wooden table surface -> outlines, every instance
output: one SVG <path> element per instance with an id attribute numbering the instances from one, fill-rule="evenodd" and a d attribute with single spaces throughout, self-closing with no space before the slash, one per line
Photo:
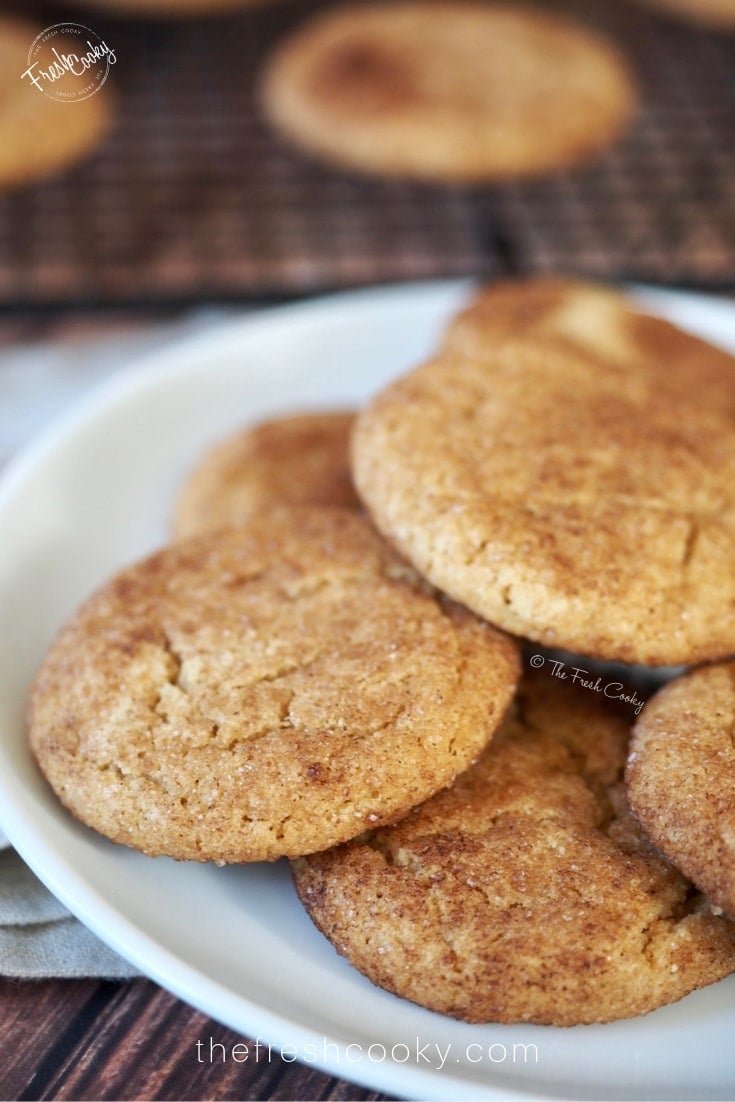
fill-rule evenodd
<path id="1" fill-rule="evenodd" d="M 267 1057 L 239 1062 L 231 1058 L 232 1046 L 247 1040 L 178 1000 L 146 978 L 123 981 L 77 980 L 16 981 L 0 979 L 0 1097 L 4 1100 L 233 1100 L 371 1100 L 393 1098 L 331 1077 L 308 1066 Z M 221 1049 L 214 1047 L 215 1061 L 197 1060 L 197 1053 L 208 1054 L 210 1041 L 225 1048 L 226 1060 L 221 1060 Z"/>

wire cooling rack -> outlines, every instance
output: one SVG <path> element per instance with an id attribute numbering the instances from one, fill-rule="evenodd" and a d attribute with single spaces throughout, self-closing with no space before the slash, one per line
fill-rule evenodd
<path id="1" fill-rule="evenodd" d="M 559 0 L 586 21 L 601 24 L 627 51 L 643 85 L 644 109 L 626 139 L 589 167 L 531 182 L 478 189 L 367 181 L 323 166 L 288 148 L 269 132 L 257 114 L 254 91 L 257 74 L 272 44 L 318 5 L 285 0 L 220 18 L 176 23 L 111 20 L 91 9 L 27 1 L 20 6 L 45 26 L 66 17 L 90 25 L 117 50 L 118 126 L 93 158 L 57 179 L 0 197 L 0 308 L 66 305 L 119 306 L 284 297 L 346 286 L 405 279 L 557 270 L 610 279 L 636 279 L 691 286 L 735 287 L 735 39 L 663 17 L 628 0 Z"/>

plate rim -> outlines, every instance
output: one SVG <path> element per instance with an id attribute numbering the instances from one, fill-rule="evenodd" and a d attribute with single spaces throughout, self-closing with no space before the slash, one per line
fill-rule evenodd
<path id="1" fill-rule="evenodd" d="M 234 993 L 139 928 L 60 853 L 35 821 L 24 818 L 23 791 L 14 799 L 4 776 L 0 776 L 0 826 L 15 849 L 43 883 L 84 925 L 163 988 L 232 1029 L 277 1045 L 298 1030 L 302 1044 L 321 1042 L 324 1036 L 303 1023 Z M 140 390 L 163 383 L 182 369 L 175 359 L 180 354 L 190 362 L 185 369 L 196 371 L 196 357 L 205 353 L 215 359 L 231 346 L 255 333 L 317 316 L 323 320 L 346 310 L 362 314 L 406 298 L 424 310 L 431 301 L 461 300 L 474 284 L 468 280 L 433 280 L 391 284 L 340 292 L 258 310 L 218 322 L 196 334 L 179 336 L 156 349 L 134 356 L 129 363 L 85 393 L 14 456 L 0 475 L 0 515 L 19 487 L 57 447 L 70 439 L 78 429 Z M 461 1098 L 512 1099 L 522 1102 L 571 1097 L 568 1091 L 529 1092 L 523 1083 L 471 1083 L 461 1077 L 394 1062 L 375 1064 L 363 1056 L 361 1061 L 350 1065 L 349 1078 L 329 1060 L 314 1060 L 310 1067 L 369 1088 L 429 1099 Z M 680 292 L 640 285 L 624 289 L 655 312 L 661 304 L 665 316 L 684 302 L 716 312 L 731 310 L 735 341 L 735 303 L 709 295 Z M 236 1012 L 244 1006 L 251 1018 L 248 1026 Z"/>

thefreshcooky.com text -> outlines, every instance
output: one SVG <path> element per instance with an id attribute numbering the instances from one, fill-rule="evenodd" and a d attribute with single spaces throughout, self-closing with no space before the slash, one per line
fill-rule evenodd
<path id="1" fill-rule="evenodd" d="M 321 1042 L 307 1042 L 300 1046 L 290 1044 L 272 1045 L 259 1039 L 226 1045 L 209 1037 L 206 1041 L 198 1040 L 195 1045 L 197 1063 L 264 1061 L 282 1061 L 335 1066 L 356 1064 L 366 1059 L 374 1063 L 390 1062 L 415 1065 L 440 1071 L 451 1064 L 539 1064 L 540 1056 L 538 1045 L 518 1043 L 506 1044 L 498 1041 L 472 1042 L 462 1046 L 450 1043 L 424 1042 L 419 1036 L 407 1042 L 396 1042 L 390 1045 L 375 1042 L 368 1045 L 357 1042 L 341 1045 L 323 1038 Z"/>

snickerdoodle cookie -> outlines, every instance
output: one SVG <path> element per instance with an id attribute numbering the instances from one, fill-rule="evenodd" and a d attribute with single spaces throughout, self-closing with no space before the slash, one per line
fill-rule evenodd
<path id="1" fill-rule="evenodd" d="M 284 507 L 253 519 L 246 527 L 226 529 L 176 544 L 123 571 L 93 595 L 62 631 L 43 664 L 32 690 L 29 719 L 30 741 L 38 763 L 64 804 L 81 820 L 111 838 L 153 855 L 224 862 L 249 861 L 311 852 L 351 838 L 372 825 L 390 822 L 448 783 L 478 755 L 495 730 L 512 695 L 518 672 L 517 648 L 513 642 L 433 590 L 390 551 L 361 514 L 339 509 Z"/>
<path id="2" fill-rule="evenodd" d="M 594 155 L 619 138 L 631 120 L 638 100 L 634 80 L 617 48 L 597 34 L 562 15 L 509 4 L 485 4 L 462 0 L 399 0 L 395 2 L 345 6 L 316 15 L 282 42 L 267 65 L 262 84 L 262 100 L 267 119 L 292 143 L 339 165 L 372 174 L 439 181 L 479 182 L 530 176 L 572 166 Z"/>
<path id="3" fill-rule="evenodd" d="M 735 362 L 730 355 L 665 320 L 640 312 L 626 295 L 612 286 L 555 276 L 500 281 L 483 288 L 449 324 L 443 338 L 443 349 L 459 355 L 482 358 L 500 339 L 524 337 L 550 338 L 594 359 L 612 363 L 618 368 L 640 373 L 665 372 L 667 391 L 688 400 L 694 390 L 716 404 L 722 391 L 723 379 L 732 374 Z"/>
<path id="4" fill-rule="evenodd" d="M 735 662 L 700 668 L 670 683 L 645 706 L 634 730 L 626 776 L 631 807 L 656 845 L 720 907 L 735 919 L 735 702 Z"/>
<path id="5" fill-rule="evenodd" d="M 58 77 L 52 84 L 42 76 L 55 61 L 54 48 L 62 53 L 80 49 L 75 42 L 59 37 L 39 39 L 43 28 L 10 16 L 0 16 L 0 188 L 19 186 L 44 178 L 66 168 L 87 155 L 103 141 L 113 119 L 112 97 L 107 83 L 83 99 L 84 79 L 69 72 Z M 31 69 L 37 83 L 22 75 Z M 43 87 L 53 90 L 53 96 L 44 94 Z M 69 94 L 71 102 L 63 102 L 62 94 Z"/>
<path id="6" fill-rule="evenodd" d="M 438 356 L 385 389 L 359 417 L 353 436 L 353 473 L 358 491 L 381 529 L 434 584 L 504 629 L 551 646 L 606 659 L 653 665 L 679 665 L 725 656 L 735 649 L 735 359 L 663 321 L 639 314 L 614 292 L 531 283 L 498 292 L 496 311 L 491 290 L 462 319 Z M 524 321 L 522 298 L 529 295 Z"/>
<path id="7" fill-rule="evenodd" d="M 174 534 L 180 538 L 232 523 L 241 523 L 265 507 L 278 504 L 312 504 L 359 508 L 360 503 L 352 484 L 348 461 L 349 439 L 355 416 L 345 411 L 302 414 L 265 421 L 241 432 L 212 449 L 191 473 L 180 491 L 174 515 Z"/>
<path id="8" fill-rule="evenodd" d="M 311 917 L 341 953 L 378 985 L 427 1007 L 472 1022 L 531 1022 L 566 1026 L 625 1018 L 648 1012 L 735 971 L 735 924 L 713 914 L 709 903 L 648 843 L 627 809 L 622 783 L 627 736 L 624 720 L 602 708 L 597 698 L 548 680 L 523 684 L 512 712 L 478 762 L 445 790 L 392 827 L 374 831 L 348 844 L 293 862 L 296 888 Z"/>

